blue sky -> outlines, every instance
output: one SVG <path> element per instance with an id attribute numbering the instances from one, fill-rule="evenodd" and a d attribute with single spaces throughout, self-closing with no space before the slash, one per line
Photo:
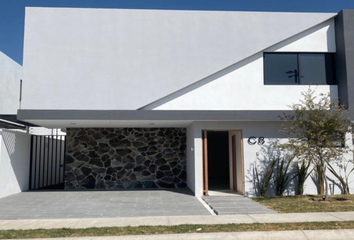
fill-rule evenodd
<path id="1" fill-rule="evenodd" d="M 354 9 L 354 0 L 0 0 L 0 50 L 20 64 L 22 64 L 24 21 L 25 6 L 48 7 L 74 7 L 97 8 L 128 8 L 151 9 L 173 9 L 196 10 L 250 11 L 286 11 L 309 12 L 337 12 L 343 9 Z"/>

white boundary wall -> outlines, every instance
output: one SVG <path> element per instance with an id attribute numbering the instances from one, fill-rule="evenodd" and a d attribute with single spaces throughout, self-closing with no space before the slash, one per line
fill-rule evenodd
<path id="1" fill-rule="evenodd" d="M 17 193 L 28 190 L 29 185 L 29 181 L 30 151 L 30 142 L 31 138 L 29 134 L 17 131 L 5 130 L 0 130 L 0 198 L 8 196 Z"/>

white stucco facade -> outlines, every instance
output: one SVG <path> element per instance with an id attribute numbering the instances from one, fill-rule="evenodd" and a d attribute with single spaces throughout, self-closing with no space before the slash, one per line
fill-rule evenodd
<path id="1" fill-rule="evenodd" d="M 0 114 L 16 114 L 19 108 L 20 98 L 20 81 L 22 77 L 22 66 L 21 66 L 3 53 L 0 51 Z"/>
<path id="2" fill-rule="evenodd" d="M 289 106 L 302 98 L 301 93 L 309 89 L 310 85 L 264 85 L 264 69 L 263 52 L 336 52 L 334 29 L 334 21 L 332 19 L 306 31 L 253 55 L 252 56 L 198 82 L 144 107 L 143 110 L 289 110 Z M 337 86 L 333 85 L 312 85 L 311 87 L 318 94 L 331 92 L 333 97 L 337 97 Z"/>
<path id="3" fill-rule="evenodd" d="M 194 149 L 188 148 L 187 153 L 189 164 L 188 166 L 193 165 L 192 169 L 187 168 L 188 178 L 191 178 L 188 186 L 194 191 L 196 196 L 203 196 L 203 153 L 202 130 L 225 131 L 231 131 L 240 130 L 242 131 L 244 171 L 244 180 L 245 194 L 248 196 L 252 196 L 256 195 L 255 178 L 253 171 L 255 163 L 261 170 L 273 157 L 278 155 L 275 149 L 271 147 L 273 142 L 285 143 L 289 136 L 280 132 L 282 123 L 279 121 L 274 122 L 195 122 L 187 128 L 188 135 L 194 133 Z M 316 185 L 310 176 L 305 183 L 305 194 L 317 194 Z M 334 194 L 340 194 L 341 190 L 338 186 L 340 185 L 337 179 L 327 171 L 327 175 L 329 184 L 333 184 L 332 179 L 337 185 L 334 186 Z M 249 137 L 264 137 L 265 143 L 262 145 L 256 144 L 251 146 L 248 142 Z M 349 177 L 349 183 L 351 192 L 354 192 L 354 173 L 351 173 Z M 295 186 L 292 182 L 288 187 L 285 194 L 295 194 Z M 343 159 L 343 163 L 353 159 L 352 153 L 347 153 Z M 353 148 L 351 135 L 347 133 L 347 143 L 350 148 Z M 349 170 L 352 164 L 348 165 Z"/>
<path id="4" fill-rule="evenodd" d="M 148 110 L 290 110 L 289 106 L 297 102 L 302 98 L 301 93 L 311 88 L 318 94 L 331 92 L 335 99 L 338 95 L 337 86 L 321 85 L 314 86 L 306 85 L 264 85 L 264 71 L 263 52 L 312 52 L 331 53 L 336 52 L 334 27 L 334 23 L 332 19 L 287 39 L 249 57 L 198 82 L 148 105 L 141 109 Z M 203 196 L 203 155 L 202 130 L 223 131 L 241 130 L 243 135 L 244 171 L 244 182 L 245 194 L 251 196 L 255 195 L 254 175 L 253 171 L 254 165 L 261 165 L 267 157 L 263 152 L 270 143 L 276 141 L 285 142 L 288 136 L 280 133 L 281 127 L 281 121 L 276 122 L 195 122 L 187 127 L 187 133 L 188 141 L 187 152 L 188 165 L 187 170 L 188 187 L 195 192 L 196 196 Z M 306 181 L 305 188 L 305 194 L 316 194 L 317 190 L 314 182 L 310 176 Z M 265 137 L 265 146 L 250 145 L 246 142 L 250 136 Z M 337 180 L 327 171 L 328 177 L 336 183 L 333 193 L 337 194 L 341 193 Z M 295 187 L 292 182 L 288 188 L 286 194 L 295 194 Z M 347 153 L 344 160 L 352 160 L 352 155 Z M 349 183 L 352 192 L 354 189 L 354 180 Z M 347 135 L 348 143 L 351 147 L 351 135 Z M 353 180 L 353 174 L 348 178 Z M 230 180 L 232 176 L 230 172 Z"/>
<path id="5" fill-rule="evenodd" d="M 302 47 L 310 41 L 307 51 L 312 51 L 311 46 L 315 46 L 316 51 L 333 51 L 333 13 L 301 13 L 193 11 L 155 10 L 93 9 L 38 8 L 26 8 L 24 54 L 24 77 L 22 109 L 58 109 L 105 110 L 138 109 L 216 74 L 226 75 L 217 84 L 227 84 L 233 78 L 224 71 L 242 67 L 246 70 L 234 71 L 230 74 L 243 75 L 255 68 L 260 76 L 259 61 L 259 53 L 270 47 L 283 42 L 308 30 L 309 40 L 305 40 L 293 45 Z M 249 80 L 254 84 L 263 80 L 255 75 Z M 161 108 L 177 108 L 178 103 L 172 103 Z M 229 109 L 233 107 L 220 102 L 224 105 L 221 109 Z M 256 95 L 262 89 L 250 93 Z M 297 96 L 299 91 L 295 90 L 292 94 Z M 244 80 L 235 80 L 236 85 Z M 200 93 L 192 92 L 196 97 Z M 234 85 L 225 85 L 226 88 Z M 199 108 L 200 103 L 194 107 Z M 320 24 L 322 29 L 317 29 Z M 311 32 L 313 28 L 318 30 Z M 282 90 L 274 88 L 274 91 Z"/>

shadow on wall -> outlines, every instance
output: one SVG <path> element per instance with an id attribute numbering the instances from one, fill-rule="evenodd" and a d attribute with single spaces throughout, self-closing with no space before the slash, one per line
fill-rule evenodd
<path id="1" fill-rule="evenodd" d="M 166 96 L 151 103 L 140 108 L 138 109 L 141 110 L 152 110 L 164 104 L 184 95 L 211 82 L 216 80 L 247 65 L 263 57 L 263 55 L 260 55 L 258 51 L 257 53 L 246 58 L 221 70 L 202 79 L 188 86 Z"/>
<path id="2" fill-rule="evenodd" d="M 326 189 L 327 195 L 330 194 L 332 195 L 336 193 L 335 192 L 336 187 L 338 188 L 341 194 L 345 194 L 345 190 L 344 187 L 339 180 L 333 173 L 335 173 L 342 177 L 344 181 L 348 184 L 348 188 L 350 188 L 346 190 L 352 193 L 353 180 L 354 166 L 354 162 L 345 158 L 342 158 L 344 159 L 338 161 L 334 161 L 327 165 L 326 174 Z M 314 178 L 317 179 L 316 175 Z"/>
<path id="3" fill-rule="evenodd" d="M 28 190 L 29 173 L 30 151 L 30 135 L 25 133 L 16 132 L 6 131 L 2 131 L 2 138 L 7 152 L 2 151 L 1 156 L 5 158 L 2 161 L 9 159 L 11 165 L 10 165 L 15 176 L 15 179 L 6 179 L 8 184 L 11 186 L 17 185 L 22 191 Z M 7 171 L 11 171 L 8 168 Z"/>
<path id="4" fill-rule="evenodd" d="M 328 164 L 326 168 L 326 172 L 325 191 L 326 195 L 342 194 L 346 194 L 342 184 L 341 183 L 330 171 L 328 166 Z M 348 182 L 349 187 L 349 191 L 351 190 L 350 186 L 351 186 L 353 182 L 350 177 L 352 172 L 353 167 L 351 162 L 345 159 L 340 163 L 336 163 L 338 164 L 334 166 L 334 168 L 337 174 L 343 178 L 346 182 Z M 320 191 L 320 183 L 317 172 L 316 171 L 316 166 L 312 164 L 312 168 L 315 170 L 311 173 L 310 177 L 316 188 L 318 194 Z M 336 188 L 341 192 L 337 193 L 336 193 Z M 336 164 L 335 162 L 330 164 L 332 164 L 332 165 Z"/>
<path id="5" fill-rule="evenodd" d="M 253 187 L 253 191 L 248 194 L 259 196 L 262 187 L 266 187 L 266 196 L 274 196 L 276 192 L 276 176 L 279 170 L 279 161 L 284 161 L 285 166 L 291 159 L 288 151 L 279 149 L 278 145 L 280 140 L 271 140 L 266 144 L 261 146 L 260 150 L 257 154 L 256 160 L 249 165 L 247 172 L 247 181 L 251 183 Z M 296 185 L 295 181 L 292 180 L 287 184 L 283 195 L 291 195 L 295 193 Z M 294 170 L 292 170 L 290 165 L 288 173 L 290 180 L 294 174 Z M 269 174 L 269 178 L 266 176 Z M 274 171 L 270 174 L 270 173 L 271 171 Z"/>

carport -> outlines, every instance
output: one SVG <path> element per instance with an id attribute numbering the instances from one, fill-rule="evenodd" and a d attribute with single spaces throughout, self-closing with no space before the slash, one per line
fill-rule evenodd
<path id="1" fill-rule="evenodd" d="M 73 218 L 93 218 L 128 217 L 151 216 L 172 216 L 195 215 L 210 215 L 210 213 L 194 195 L 190 190 L 185 189 L 181 190 L 141 190 L 95 191 L 29 191 L 16 194 L 0 199 L 0 220 L 23 219 L 50 219 Z"/>

